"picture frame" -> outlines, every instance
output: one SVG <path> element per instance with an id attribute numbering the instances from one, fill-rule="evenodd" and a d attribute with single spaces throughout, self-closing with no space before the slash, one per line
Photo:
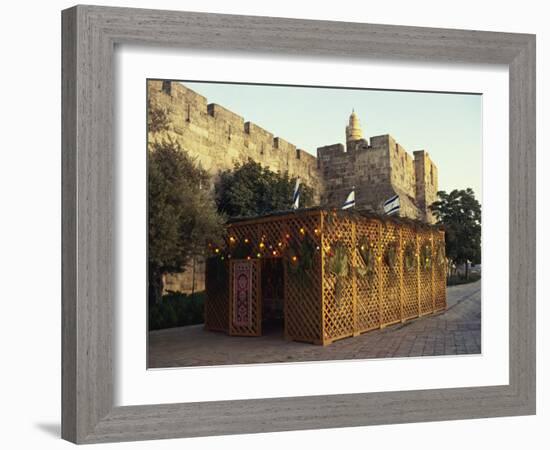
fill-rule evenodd
<path id="1" fill-rule="evenodd" d="M 62 438 L 77 443 L 90 443 L 343 427 L 534 414 L 536 409 L 535 350 L 535 203 L 535 35 L 353 23 L 90 6 L 76 6 L 62 12 L 62 400 Z M 403 60 L 507 65 L 509 72 L 509 159 L 510 258 L 509 297 L 509 385 L 368 393 L 129 406 L 114 406 L 113 339 L 114 289 L 116 266 L 113 258 L 115 197 L 113 164 L 116 157 L 114 142 L 113 84 L 114 72 L 113 55 L 117 44 L 142 44 L 169 47 L 316 56 L 326 58 L 386 58 Z"/>

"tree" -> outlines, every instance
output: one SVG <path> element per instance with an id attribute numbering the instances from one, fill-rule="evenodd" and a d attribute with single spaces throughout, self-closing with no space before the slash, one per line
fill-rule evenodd
<path id="1" fill-rule="evenodd" d="M 218 214 L 210 186 L 209 176 L 201 167 L 197 165 L 177 143 L 169 141 L 151 143 L 148 154 L 148 236 L 149 300 L 157 303 L 162 297 L 164 273 L 182 272 L 192 257 L 202 255 L 208 242 L 218 242 L 222 233 L 224 218 Z"/>
<path id="2" fill-rule="evenodd" d="M 159 104 L 158 100 L 152 99 L 148 100 L 147 128 L 148 132 L 153 133 L 169 130 L 170 128 L 170 116 L 172 113 L 172 109 L 168 106 L 164 106 Z"/>
<path id="3" fill-rule="evenodd" d="M 457 264 L 465 264 L 465 277 L 469 278 L 468 267 L 468 262 L 481 263 L 481 205 L 476 199 L 473 191 L 470 187 L 465 190 L 454 190 L 449 193 L 442 191 L 438 192 L 439 200 L 435 202 L 430 206 L 436 216 L 439 224 L 445 225 L 445 240 L 447 257 Z"/>
<path id="4" fill-rule="evenodd" d="M 295 185 L 296 179 L 289 177 L 288 173 L 281 174 L 276 173 L 256 162 L 250 159 L 242 165 L 236 164 L 233 170 L 228 170 L 221 172 L 216 188 L 216 198 L 219 210 L 231 217 L 247 217 L 265 214 L 276 211 L 287 210 L 291 208 L 293 203 L 292 199 Z M 302 182 L 300 189 L 300 207 L 307 207 L 312 204 L 313 190 Z"/>

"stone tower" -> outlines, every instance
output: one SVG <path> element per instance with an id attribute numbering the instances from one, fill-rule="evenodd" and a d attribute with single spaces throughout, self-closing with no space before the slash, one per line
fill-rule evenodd
<path id="1" fill-rule="evenodd" d="M 356 208 L 367 209 L 384 215 L 383 202 L 398 194 L 400 201 L 400 216 L 431 223 L 436 220 L 429 207 L 437 198 L 438 175 L 436 166 L 431 160 L 427 152 L 423 150 L 414 152 L 414 157 L 408 152 L 389 134 L 373 136 L 368 140 L 364 138 L 357 115 L 353 110 L 346 128 L 346 146 L 339 143 L 317 148 L 318 164 L 324 187 L 321 198 L 321 204 L 330 207 L 340 208 L 351 190 L 355 190 Z"/>
<path id="2" fill-rule="evenodd" d="M 359 119 L 353 109 L 349 119 L 349 123 L 346 127 L 346 143 L 348 147 L 351 142 L 357 141 L 363 138 L 363 135 Z"/>

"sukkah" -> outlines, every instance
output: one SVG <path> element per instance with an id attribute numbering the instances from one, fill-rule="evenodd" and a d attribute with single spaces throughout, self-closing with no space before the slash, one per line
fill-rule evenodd
<path id="1" fill-rule="evenodd" d="M 364 211 L 311 208 L 231 221 L 227 226 L 227 235 L 224 246 L 211 246 L 211 256 L 207 259 L 206 278 L 205 326 L 208 330 L 225 332 L 235 336 L 261 336 L 263 322 L 278 314 L 283 317 L 285 339 L 326 345 L 340 339 L 443 310 L 446 306 L 446 268 L 444 231 L 441 227 L 390 216 L 381 216 Z"/>

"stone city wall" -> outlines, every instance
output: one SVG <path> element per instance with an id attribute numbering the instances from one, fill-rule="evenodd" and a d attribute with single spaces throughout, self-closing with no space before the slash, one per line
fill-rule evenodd
<path id="1" fill-rule="evenodd" d="M 399 194 L 401 206 L 399 215 L 432 223 L 436 221 L 427 207 L 437 199 L 438 174 L 437 168 L 424 150 L 414 151 L 414 158 L 389 134 L 371 137 L 370 142 L 366 139 L 348 140 L 347 145 L 335 144 L 318 148 L 316 157 L 257 125 L 251 122 L 245 122 L 243 117 L 219 105 L 208 102 L 206 98 L 178 82 L 149 80 L 147 85 L 149 105 L 169 111 L 170 129 L 157 132 L 148 132 L 149 143 L 169 138 L 177 142 L 215 178 L 220 171 L 234 168 L 235 163 L 243 163 L 251 159 L 277 172 L 287 172 L 292 177 L 298 177 L 314 190 L 314 201 L 325 206 L 340 208 L 354 186 L 356 197 L 356 207 L 370 209 L 379 213 L 383 213 L 383 202 L 394 195 Z M 204 290 L 204 263 L 196 260 L 194 276 L 190 266 L 184 273 L 165 276 L 165 291 L 191 292 L 194 283 L 194 291 Z"/>
<path id="2" fill-rule="evenodd" d="M 390 135 L 370 137 L 370 143 L 365 139 L 348 142 L 347 149 L 341 143 L 318 148 L 319 165 L 325 188 L 321 200 L 322 204 L 337 207 L 343 204 L 351 189 L 355 186 L 356 208 L 367 208 L 379 213 L 383 213 L 383 202 L 396 194 L 400 197 L 401 208 L 399 215 L 432 223 L 434 218 L 427 208 L 437 197 L 437 169 L 425 151 L 414 152 L 414 158 Z"/>
<path id="3" fill-rule="evenodd" d="M 314 189 L 314 197 L 318 202 L 322 189 L 322 185 L 315 157 L 302 149 L 298 149 L 295 145 L 251 122 L 245 122 L 243 117 L 219 105 L 207 102 L 206 98 L 178 82 L 149 80 L 148 85 L 148 98 L 151 105 L 169 109 L 170 130 L 148 134 L 149 143 L 169 137 L 175 140 L 214 177 L 221 171 L 235 168 L 235 163 L 246 163 L 249 158 L 276 172 L 287 173 L 292 177 L 300 177 L 302 182 Z"/>

